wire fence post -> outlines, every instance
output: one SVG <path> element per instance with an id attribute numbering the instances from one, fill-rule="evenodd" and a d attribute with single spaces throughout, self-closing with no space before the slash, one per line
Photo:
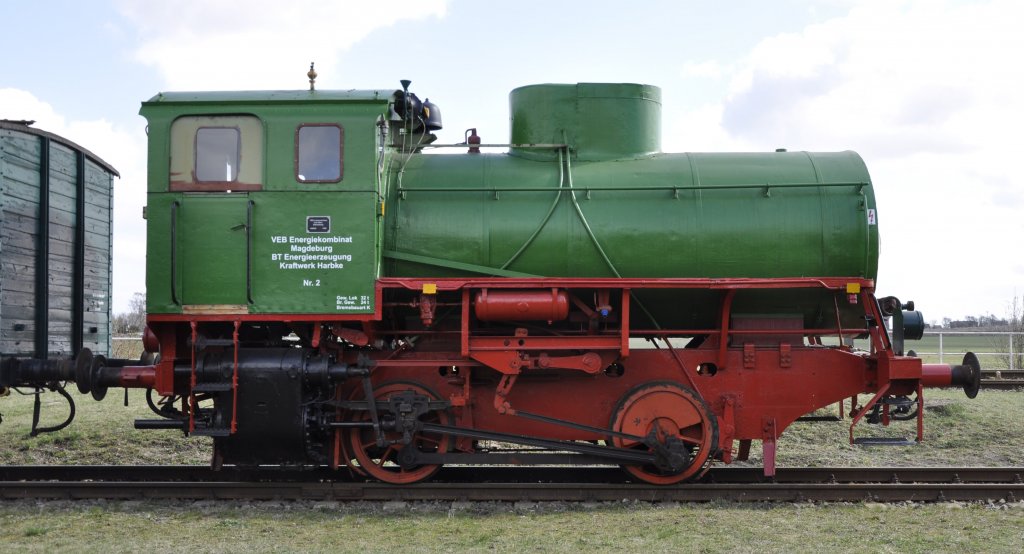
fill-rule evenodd
<path id="1" fill-rule="evenodd" d="M 1014 342 L 1015 334 L 1009 334 L 1008 337 L 1009 349 L 1008 347 L 1009 355 L 1009 362 L 1008 366 L 1011 371 L 1015 371 L 1015 365 Z"/>
<path id="2" fill-rule="evenodd" d="M 1024 371 L 1024 331 L 977 331 L 939 330 L 931 329 L 925 333 L 930 339 L 937 341 L 937 348 L 931 348 L 932 352 L 923 350 L 926 346 L 914 349 L 918 356 L 928 356 L 931 361 L 937 359 L 939 363 L 946 363 L 947 354 L 951 354 L 957 359 L 966 352 L 973 352 L 981 361 L 983 367 L 1013 372 Z M 946 351 L 946 334 L 954 337 L 950 352 Z M 965 341 L 956 340 L 956 337 L 973 337 Z"/>

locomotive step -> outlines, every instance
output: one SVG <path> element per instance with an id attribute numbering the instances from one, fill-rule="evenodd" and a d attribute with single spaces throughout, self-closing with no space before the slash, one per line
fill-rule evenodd
<path id="1" fill-rule="evenodd" d="M 187 427 L 187 420 L 163 419 L 136 419 L 134 422 L 134 428 L 141 430 L 166 429 L 183 430 Z"/>
<path id="2" fill-rule="evenodd" d="M 196 344 L 196 348 L 201 349 L 210 346 L 234 346 L 235 342 L 231 339 L 224 339 L 202 338 Z"/>
<path id="3" fill-rule="evenodd" d="M 900 437 L 862 437 L 854 439 L 854 444 L 866 446 L 913 446 L 917 444 L 915 441 Z"/>
<path id="4" fill-rule="evenodd" d="M 232 390 L 232 384 L 229 382 L 214 382 L 210 383 L 198 383 L 192 390 L 193 394 L 199 393 L 222 392 L 226 392 Z"/>
<path id="5" fill-rule="evenodd" d="M 819 416 L 802 416 L 796 419 L 797 422 L 837 422 L 842 420 L 838 416 L 832 415 L 823 415 Z"/>
<path id="6" fill-rule="evenodd" d="M 195 428 L 190 434 L 194 436 L 227 437 L 231 435 L 231 429 L 215 427 L 213 428 Z"/>

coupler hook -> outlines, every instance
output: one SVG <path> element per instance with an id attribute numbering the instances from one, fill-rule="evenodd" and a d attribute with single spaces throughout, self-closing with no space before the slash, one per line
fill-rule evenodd
<path id="1" fill-rule="evenodd" d="M 76 414 L 76 407 L 73 399 L 59 383 L 50 383 L 43 387 L 39 387 L 35 389 L 32 421 L 30 436 L 34 437 L 40 434 L 45 433 L 55 432 L 63 429 L 70 425 L 74 419 Z M 40 397 L 44 387 L 58 393 L 67 400 L 69 407 L 69 415 L 63 422 L 55 426 L 45 427 L 39 427 L 39 422 L 41 410 L 41 402 Z"/>

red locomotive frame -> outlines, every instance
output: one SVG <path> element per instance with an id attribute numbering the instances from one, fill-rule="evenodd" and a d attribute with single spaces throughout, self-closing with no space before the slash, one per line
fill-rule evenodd
<path id="1" fill-rule="evenodd" d="M 233 409 L 229 432 L 246 423 L 237 416 L 239 329 L 244 323 L 271 320 L 309 328 L 311 349 L 326 349 L 352 365 L 369 355 L 369 378 L 379 402 L 404 393 L 445 405 L 445 410 L 431 413 L 404 444 L 428 452 L 414 465 L 396 463 L 404 447 L 397 439 L 382 447 L 381 437 L 366 434 L 372 423 L 366 410 L 353 416 L 338 409 L 330 462 L 393 483 L 413 482 L 429 476 L 445 458 L 447 452 L 477 453 L 477 438 L 526 437 L 543 440 L 604 442 L 617 449 L 650 449 L 637 438 L 647 435 L 683 444 L 688 463 L 683 471 L 664 471 L 647 464 L 623 464 L 638 479 L 664 485 L 699 476 L 713 460 L 746 460 L 753 440 L 762 440 L 765 476 L 774 475 L 776 439 L 793 421 L 815 410 L 851 398 L 850 442 L 857 423 L 878 404 L 884 424 L 889 424 L 889 405 L 882 399 L 917 393 L 917 441 L 923 440 L 923 387 L 969 386 L 979 373 L 960 366 L 922 364 L 920 359 L 897 355 L 870 280 L 841 278 L 732 279 L 445 278 L 386 278 L 377 280 L 375 315 L 150 315 L 145 349 L 162 353 L 157 365 L 121 368 L 120 386 L 151 387 L 164 396 L 184 394 L 183 411 L 194 415 L 197 403 L 194 344 L 204 325 L 231 323 L 234 329 Z M 734 294 L 745 289 L 826 289 L 845 302 L 863 307 L 866 324 L 860 328 L 844 328 L 838 318 L 833 328 L 731 328 Z M 563 311 L 566 298 L 559 291 L 595 290 L 602 299 L 617 297 L 619 304 L 602 308 L 617 312 L 618 329 L 560 336 L 531 334 L 524 326 L 503 337 L 477 333 L 471 309 L 490 293 L 497 299 L 486 317 L 511 318 L 517 310 Z M 635 329 L 631 324 L 631 291 L 644 289 L 694 289 L 721 291 L 719 327 L 703 329 Z M 385 298 L 396 294 L 413 300 L 400 305 L 417 313 L 423 328 L 383 329 Z M 460 311 L 458 328 L 432 329 L 440 295 L 460 299 L 447 305 Z M 423 338 L 430 346 L 418 349 L 407 342 L 389 350 L 352 349 L 395 335 Z M 871 351 L 859 352 L 848 346 L 823 346 L 821 336 L 850 337 L 869 335 Z M 174 368 L 188 358 L 192 366 L 189 391 L 175 390 Z M 337 387 L 335 399 L 367 399 L 357 380 Z M 681 348 L 662 338 L 706 336 L 697 348 Z M 630 338 L 660 339 L 664 348 L 631 349 Z M 865 405 L 857 407 L 857 394 L 873 394 Z M 577 304 L 575 309 L 592 312 L 602 307 Z M 550 306 L 536 306 L 543 301 L 550 290 Z M 362 322 L 362 331 L 351 327 L 353 322 Z M 191 417 L 186 431 L 196 431 Z"/>

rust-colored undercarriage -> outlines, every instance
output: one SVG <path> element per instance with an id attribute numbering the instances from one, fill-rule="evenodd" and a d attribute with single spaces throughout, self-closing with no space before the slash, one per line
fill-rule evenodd
<path id="1" fill-rule="evenodd" d="M 145 345 L 153 364 L 107 368 L 98 379 L 111 385 L 152 388 L 164 399 L 152 407 L 166 419 L 138 421 L 139 428 L 181 428 L 185 433 L 215 436 L 214 464 L 319 464 L 342 468 L 391 483 L 409 483 L 428 478 L 441 464 L 620 464 L 638 480 L 667 485 L 698 477 L 715 460 L 746 459 L 753 440 L 762 442 L 765 475 L 774 475 L 775 443 L 786 426 L 816 410 L 851 398 L 850 440 L 859 421 L 868 413 L 887 425 L 891 418 L 917 420 L 917 441 L 923 439 L 923 388 L 961 385 L 975 393 L 979 370 L 973 355 L 960 366 L 922 364 L 920 359 L 902 355 L 902 335 L 885 330 L 892 302 L 877 302 L 870 279 L 402 279 L 379 279 L 375 315 L 151 315 Z M 733 301 L 742 290 L 823 290 L 835 298 L 835 324 L 810 329 L 791 317 L 742 318 L 734 312 Z M 717 300 L 718 325 L 706 328 L 638 328 L 636 292 L 652 289 L 709 291 Z M 861 326 L 843 326 L 839 305 L 859 312 Z M 851 346 L 854 337 L 870 339 L 870 348 L 859 352 Z M 859 394 L 873 395 L 863 406 L 856 405 Z"/>

